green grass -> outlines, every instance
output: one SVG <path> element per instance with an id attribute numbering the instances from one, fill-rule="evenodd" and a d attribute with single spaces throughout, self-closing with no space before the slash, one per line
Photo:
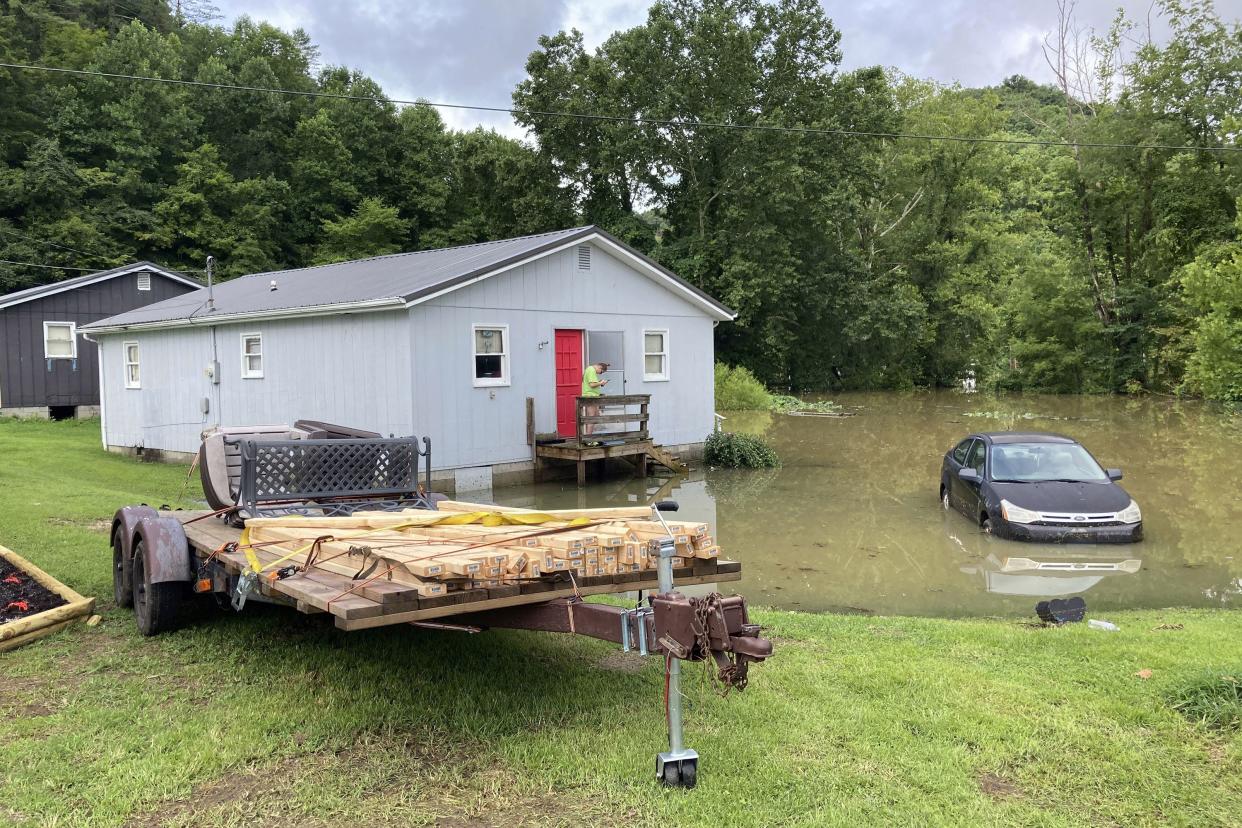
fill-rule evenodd
<path id="1" fill-rule="evenodd" d="M 262 606 L 238 615 L 205 611 L 179 632 L 148 640 L 138 637 L 129 613 L 112 608 L 105 523 L 118 504 L 173 502 L 186 467 L 151 465 L 101 452 L 96 423 L 0 423 L 0 539 L 79 590 L 99 597 L 104 619 L 0 656 L 0 825 L 580 825 L 1238 825 L 1242 811 L 1242 734 L 1179 714 L 1173 703 L 1202 684 L 1200 712 L 1224 703 L 1208 678 L 1241 675 L 1242 613 L 1198 610 L 1116 613 L 1120 633 L 1038 628 L 1024 622 L 755 613 L 778 643 L 775 659 L 753 669 L 749 690 L 723 699 L 713 694 L 696 665 L 688 667 L 687 742 L 703 756 L 698 790 L 662 791 L 653 781 L 653 756 L 663 745 L 659 662 L 618 658 L 615 646 L 567 636 L 514 632 L 467 634 L 400 629 L 341 634 L 320 618 Z"/>

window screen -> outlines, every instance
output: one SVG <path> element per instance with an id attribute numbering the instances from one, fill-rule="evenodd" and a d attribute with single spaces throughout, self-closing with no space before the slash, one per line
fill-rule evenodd
<path id="1" fill-rule="evenodd" d="M 503 326 L 475 326 L 473 332 L 474 362 L 474 381 L 476 385 L 499 385 L 508 383 L 507 340 L 508 328 Z"/>
<path id="2" fill-rule="evenodd" d="M 644 334 L 644 381 L 663 380 L 668 378 L 668 332 L 664 330 L 646 330 Z"/>
<path id="3" fill-rule="evenodd" d="M 262 335 L 257 333 L 242 335 L 242 372 L 243 378 L 262 378 L 264 374 L 263 370 Z"/>
<path id="4" fill-rule="evenodd" d="M 50 359 L 71 359 L 76 358 L 76 336 L 75 323 L 69 322 L 44 322 L 45 342 L 45 356 Z"/>

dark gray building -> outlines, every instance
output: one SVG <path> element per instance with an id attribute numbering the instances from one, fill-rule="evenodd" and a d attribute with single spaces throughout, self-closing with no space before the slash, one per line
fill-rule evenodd
<path id="1" fill-rule="evenodd" d="M 0 296 L 0 414 L 62 418 L 98 414 L 99 399 L 98 347 L 78 333 L 79 326 L 147 305 L 180 296 L 201 286 L 196 280 L 147 262 L 141 262 Z"/>

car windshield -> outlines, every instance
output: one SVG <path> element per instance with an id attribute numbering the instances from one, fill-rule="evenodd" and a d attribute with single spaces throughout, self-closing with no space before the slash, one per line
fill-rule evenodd
<path id="1" fill-rule="evenodd" d="M 996 482 L 1034 482 L 1059 480 L 1076 481 L 1102 481 L 1108 479 L 1107 474 L 1082 446 L 1074 443 L 1012 443 L 993 445 L 991 451 L 991 477 Z"/>

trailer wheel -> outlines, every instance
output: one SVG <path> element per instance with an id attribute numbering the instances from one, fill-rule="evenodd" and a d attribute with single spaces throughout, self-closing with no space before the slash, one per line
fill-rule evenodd
<path id="1" fill-rule="evenodd" d="M 114 592 L 114 601 L 117 607 L 126 608 L 133 606 L 133 593 L 131 585 L 126 582 L 125 573 L 126 563 L 124 557 L 124 546 L 122 536 L 122 531 L 119 527 L 112 535 L 112 553 Z"/>
<path id="2" fill-rule="evenodd" d="M 681 786 L 685 788 L 692 788 L 696 786 L 697 766 L 695 762 L 685 762 L 681 768 Z"/>
<path id="3" fill-rule="evenodd" d="M 133 603 L 138 628 L 142 635 L 150 636 L 173 629 L 175 625 L 185 585 L 179 582 L 150 583 L 146 570 L 145 555 L 145 541 L 138 539 L 135 544 L 133 560 Z"/>
<path id="4" fill-rule="evenodd" d="M 663 784 L 669 787 L 678 787 L 680 783 L 680 776 L 678 767 L 675 762 L 669 762 L 664 766 L 663 773 Z"/>

